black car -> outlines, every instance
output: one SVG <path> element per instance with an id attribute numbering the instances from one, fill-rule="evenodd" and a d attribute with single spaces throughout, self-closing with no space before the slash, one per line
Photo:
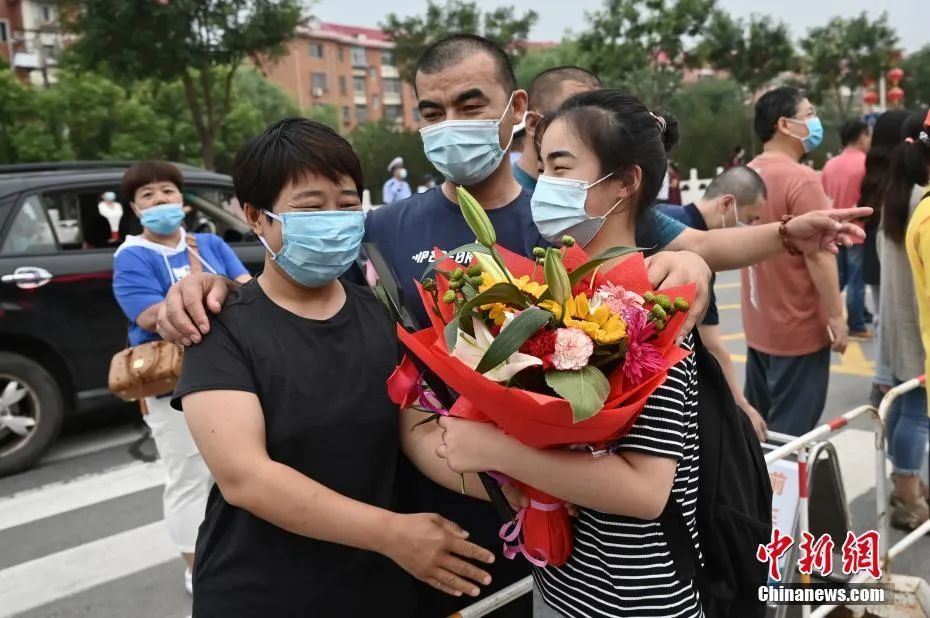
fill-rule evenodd
<path id="1" fill-rule="evenodd" d="M 116 303 L 112 290 L 113 253 L 126 235 L 139 233 L 142 228 L 129 206 L 129 197 L 118 195 L 121 178 L 129 162 L 0 166 L 0 406 L 0 476 L 24 469 L 35 463 L 55 440 L 65 415 L 99 408 L 115 402 L 106 385 L 111 356 L 127 345 L 128 322 Z M 231 177 L 179 164 L 185 178 L 184 199 L 190 210 L 185 224 L 190 231 L 215 233 L 225 239 L 253 274 L 261 268 L 265 251 L 251 234 L 234 197 Z M 124 208 L 117 236 L 98 208 L 103 193 L 114 192 Z"/>

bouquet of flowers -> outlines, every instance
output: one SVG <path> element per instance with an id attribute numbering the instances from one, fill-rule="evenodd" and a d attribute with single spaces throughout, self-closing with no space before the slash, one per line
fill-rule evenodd
<path id="1" fill-rule="evenodd" d="M 658 293 L 651 289 L 642 254 L 631 248 L 615 248 L 591 259 L 566 236 L 559 247 L 537 248 L 531 260 L 497 247 L 495 231 L 483 209 L 464 188 L 457 189 L 463 214 L 478 241 L 438 256 L 417 286 L 433 326 L 413 333 L 398 327 L 400 339 L 417 363 L 406 357 L 388 383 L 392 399 L 400 405 L 424 408 L 434 412 L 493 423 L 523 443 L 538 448 L 561 447 L 584 448 L 601 455 L 630 428 L 649 397 L 666 378 L 667 370 L 688 354 L 675 344 L 675 336 L 695 295 L 693 284 Z M 571 527 L 566 509 L 559 500 L 522 484 L 530 505 L 500 529 L 508 558 L 520 553 L 536 565 L 563 565 L 571 551 Z M 425 388 L 417 364 L 426 367 L 459 396 L 449 410 L 441 409 Z M 474 260 L 463 269 L 447 256 L 470 251 Z M 601 273 L 602 267 L 626 255 L 625 260 Z"/>

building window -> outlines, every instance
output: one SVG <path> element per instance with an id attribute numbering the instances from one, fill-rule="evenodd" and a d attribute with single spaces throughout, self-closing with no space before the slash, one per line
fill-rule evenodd
<path id="1" fill-rule="evenodd" d="M 341 45 L 337 47 L 338 56 L 338 60 L 340 63 L 345 61 L 344 60 L 344 49 Z"/>
<path id="2" fill-rule="evenodd" d="M 348 95 L 347 85 L 347 81 L 345 76 L 339 76 L 339 91 L 340 95 Z"/>
<path id="3" fill-rule="evenodd" d="M 369 68 L 369 77 L 372 82 L 376 81 L 378 77 L 378 71 L 376 67 L 373 66 Z"/>
<path id="4" fill-rule="evenodd" d="M 372 98 L 372 108 L 375 109 L 379 109 L 380 107 L 380 97 L 377 95 L 373 95 Z"/>
<path id="5" fill-rule="evenodd" d="M 399 122 L 403 120 L 403 107 L 400 105 L 384 105 L 384 119 L 394 122 Z"/>
<path id="6" fill-rule="evenodd" d="M 342 120 L 344 124 L 351 124 L 351 108 L 348 106 L 342 106 Z"/>
<path id="7" fill-rule="evenodd" d="M 395 58 L 393 50 L 381 50 L 381 65 L 391 66 L 395 66 Z"/>
<path id="8" fill-rule="evenodd" d="M 354 92 L 355 96 L 365 96 L 366 91 L 365 84 L 366 81 L 364 77 L 357 76 L 353 78 Z"/>
<path id="9" fill-rule="evenodd" d="M 387 78 L 383 80 L 383 88 L 385 95 L 392 95 L 401 96 L 402 91 L 401 88 L 401 80 L 396 78 Z"/>
<path id="10" fill-rule="evenodd" d="M 44 22 L 49 23 L 53 22 L 54 16 L 54 11 L 52 6 L 45 4 L 41 6 L 42 17 Z"/>
<path id="11" fill-rule="evenodd" d="M 328 91 L 327 75 L 324 73 L 311 73 L 312 93 L 315 96 L 319 96 Z"/>
<path id="12" fill-rule="evenodd" d="M 324 45 L 321 43 L 310 43 L 309 47 L 310 53 L 310 57 L 320 59 L 324 58 Z"/>
<path id="13" fill-rule="evenodd" d="M 368 108 L 363 105 L 356 105 L 355 108 L 356 121 L 360 124 L 363 123 L 368 122 L 369 118 L 368 112 Z"/>
<path id="14" fill-rule="evenodd" d="M 351 63 L 353 67 L 365 67 L 367 64 L 366 59 L 365 48 L 358 46 L 353 46 L 350 51 Z"/>
<path id="15" fill-rule="evenodd" d="M 0 20 L 0 42 L 4 43 L 8 42 L 9 38 L 8 34 L 9 30 L 8 21 L 6 20 Z"/>

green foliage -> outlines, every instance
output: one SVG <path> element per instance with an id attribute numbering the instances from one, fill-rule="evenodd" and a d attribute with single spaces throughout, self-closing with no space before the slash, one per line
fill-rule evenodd
<path id="1" fill-rule="evenodd" d="M 591 62 L 581 50 L 577 41 L 566 39 L 554 47 L 547 49 L 529 51 L 518 60 L 515 66 L 518 88 L 529 88 L 534 78 L 540 73 L 546 70 L 562 66 L 577 66 L 591 70 Z"/>
<path id="2" fill-rule="evenodd" d="M 906 57 L 901 67 L 905 72 L 905 76 L 901 86 L 905 91 L 907 107 L 916 107 L 922 105 L 930 105 L 930 44 Z"/>
<path id="3" fill-rule="evenodd" d="M 193 125 L 180 82 L 162 83 L 153 80 L 136 82 L 130 91 L 99 74 L 69 69 L 58 72 L 56 83 L 45 89 L 37 89 L 21 84 L 9 74 L 0 74 L 0 162 L 10 163 L 65 160 L 138 159 L 153 157 L 201 165 L 199 136 Z M 287 95 L 251 68 L 237 72 L 232 85 L 233 98 L 236 102 L 220 127 L 217 142 L 217 169 L 229 171 L 236 151 L 248 139 L 276 120 L 299 113 Z"/>
<path id="4" fill-rule="evenodd" d="M 383 185 L 390 176 L 386 166 L 393 158 L 399 156 L 403 157 L 408 174 L 407 181 L 414 192 L 425 174 L 431 174 L 439 181 L 441 177 L 426 159 L 418 132 L 400 129 L 391 123 L 384 121 L 376 123 L 361 124 L 351 132 L 348 137 L 361 161 L 367 188 L 371 191 L 372 204 L 382 204 L 382 193 Z"/>
<path id="5" fill-rule="evenodd" d="M 715 9 L 703 34 L 704 39 L 698 48 L 698 56 L 717 69 L 727 70 L 737 82 L 752 92 L 757 90 L 785 71 L 796 67 L 796 55 L 787 26 L 767 16 L 761 17 L 753 16 L 748 24 L 741 20 L 735 20 L 724 11 Z"/>
<path id="6" fill-rule="evenodd" d="M 173 0 L 169 2 L 127 2 L 123 0 L 61 0 L 65 29 L 79 36 L 69 51 L 69 61 L 83 68 L 104 72 L 128 86 L 138 81 L 153 79 L 168 82 L 180 80 L 192 123 L 200 142 L 203 164 L 210 169 L 214 167 L 224 124 L 233 111 L 232 86 L 235 74 L 246 59 L 262 56 L 273 58 L 283 54 L 300 18 L 302 4 L 297 0 Z M 235 123 L 247 125 L 243 109 L 237 109 Z"/>
<path id="7" fill-rule="evenodd" d="M 707 79 L 683 88 L 674 98 L 669 106 L 671 112 L 679 118 L 682 135 L 680 144 L 674 148 L 669 156 L 680 165 L 683 177 L 687 177 L 691 168 L 696 168 L 702 178 L 714 177 L 717 166 L 722 166 L 729 160 L 736 145 L 743 145 L 750 154 L 753 150 L 752 110 L 739 85 L 733 80 Z"/>
<path id="8" fill-rule="evenodd" d="M 701 35 L 708 13 L 714 8 L 715 0 L 604 0 L 604 9 L 588 15 L 590 29 L 579 36 L 579 48 L 588 56 L 592 69 L 608 86 L 628 89 L 641 97 L 648 106 L 664 105 L 680 85 L 680 69 L 688 64 L 688 50 L 685 43 Z"/>
<path id="9" fill-rule="evenodd" d="M 339 116 L 338 107 L 328 104 L 315 105 L 316 106 L 304 113 L 304 116 L 310 119 L 324 124 L 337 131 L 340 129 Z"/>
<path id="10" fill-rule="evenodd" d="M 856 89 L 868 79 L 877 80 L 881 72 L 888 69 L 898 41 L 897 33 L 889 26 L 886 12 L 877 20 L 873 20 L 864 12 L 852 19 L 835 17 L 826 26 L 812 28 L 800 43 L 805 55 L 805 71 L 809 78 L 811 97 L 818 103 L 830 98 L 841 116 L 847 115 L 855 102 Z M 844 86 L 850 90 L 847 96 L 843 96 Z"/>
<path id="11" fill-rule="evenodd" d="M 610 383 L 600 370 L 589 365 L 578 371 L 559 371 L 553 370 L 546 372 L 546 382 L 558 395 L 570 403 L 573 413 L 573 422 L 577 423 L 592 417 L 601 411 L 610 393 Z"/>
<path id="12" fill-rule="evenodd" d="M 502 7 L 483 13 L 474 0 L 446 0 L 444 4 L 428 0 L 426 14 L 402 18 L 391 12 L 380 26 L 395 41 L 395 57 L 402 80 L 412 83 L 414 78 L 416 62 L 429 45 L 449 35 L 462 32 L 479 34 L 505 48 L 516 60 L 524 51 L 521 43 L 525 42 L 538 16 L 535 11 L 529 11 L 518 17 L 513 7 Z"/>

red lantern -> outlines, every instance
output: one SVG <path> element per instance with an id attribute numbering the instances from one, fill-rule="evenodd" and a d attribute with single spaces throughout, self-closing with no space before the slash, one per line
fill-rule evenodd
<path id="1" fill-rule="evenodd" d="M 879 95 L 872 90 L 869 90 L 864 93 L 863 98 L 863 102 L 868 105 L 876 105 L 879 101 Z"/>
<path id="2" fill-rule="evenodd" d="M 898 85 L 904 76 L 904 71 L 900 68 L 893 68 L 887 72 L 887 76 L 894 86 Z"/>
<path id="3" fill-rule="evenodd" d="M 896 86 L 888 91 L 886 96 L 888 101 L 893 104 L 899 104 L 903 98 L 905 94 L 904 90 Z"/>
<path id="4" fill-rule="evenodd" d="M 863 84 L 865 88 L 870 89 L 874 87 L 876 80 L 872 77 L 866 77 Z"/>

